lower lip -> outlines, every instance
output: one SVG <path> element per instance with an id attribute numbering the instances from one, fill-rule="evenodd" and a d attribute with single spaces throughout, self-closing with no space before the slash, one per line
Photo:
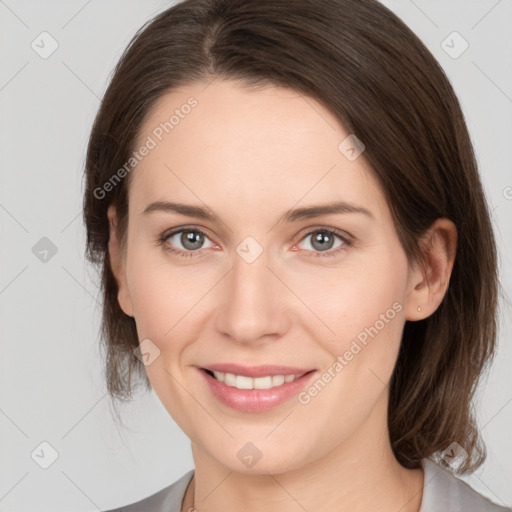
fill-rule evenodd
<path id="1" fill-rule="evenodd" d="M 219 381 L 210 375 L 205 370 L 201 369 L 200 370 L 212 392 L 217 399 L 224 404 L 236 410 L 247 412 L 263 412 L 278 406 L 299 393 L 305 386 L 315 372 L 313 371 L 307 373 L 295 380 L 270 389 L 256 389 L 242 390 L 235 387 L 229 386 Z"/>

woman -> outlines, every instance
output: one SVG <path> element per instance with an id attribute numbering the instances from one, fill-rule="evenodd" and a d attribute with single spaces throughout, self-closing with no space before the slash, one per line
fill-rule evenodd
<path id="1" fill-rule="evenodd" d="M 187 0 L 160 14 L 137 33 L 118 64 L 95 121 L 88 148 L 84 210 L 89 260 L 101 265 L 104 296 L 103 328 L 109 394 L 116 398 L 130 398 L 134 373 L 156 392 L 163 405 L 191 440 L 195 468 L 155 495 L 116 510 L 174 511 L 269 510 L 403 511 L 504 510 L 451 474 L 473 472 L 486 458 L 470 407 L 476 383 L 495 350 L 497 289 L 496 249 L 488 210 L 466 125 L 457 99 L 443 71 L 422 43 L 392 12 L 374 0 L 295 1 Z"/>

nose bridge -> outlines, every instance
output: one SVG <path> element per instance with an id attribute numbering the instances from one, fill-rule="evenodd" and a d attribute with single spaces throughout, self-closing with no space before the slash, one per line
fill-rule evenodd
<path id="1" fill-rule="evenodd" d="M 273 267 L 269 251 L 263 250 L 262 246 L 252 237 L 247 237 L 237 247 L 233 259 L 233 265 L 222 288 L 223 296 L 219 303 L 219 309 L 217 317 L 217 329 L 237 341 L 242 342 L 256 341 L 269 335 L 281 335 L 286 327 L 286 309 L 283 291 L 277 288 L 282 285 L 269 268 Z"/>

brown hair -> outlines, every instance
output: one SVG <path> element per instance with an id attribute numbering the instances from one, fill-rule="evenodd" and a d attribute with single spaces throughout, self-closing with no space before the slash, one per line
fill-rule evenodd
<path id="1" fill-rule="evenodd" d="M 117 301 L 117 285 L 108 258 L 109 227 L 106 208 L 115 203 L 119 219 L 118 234 L 123 248 L 127 222 L 127 178 L 105 191 L 104 185 L 131 156 L 142 123 L 156 101 L 176 87 L 220 77 L 251 86 L 268 84 L 298 89 L 325 105 L 348 131 L 354 134 L 367 146 L 362 156 L 369 163 L 387 198 L 401 244 L 410 262 L 422 262 L 421 237 L 438 217 L 452 219 L 458 231 L 457 253 L 447 292 L 437 311 L 424 320 L 405 323 L 400 351 L 390 383 L 388 422 L 392 448 L 398 461 L 406 468 L 418 468 L 421 458 L 431 457 L 442 463 L 439 454 L 455 441 L 470 455 L 458 471 L 464 473 L 477 469 L 486 458 L 486 451 L 478 433 L 471 403 L 481 374 L 494 355 L 497 330 L 496 316 L 498 287 L 496 246 L 490 217 L 470 138 L 458 100 L 442 68 L 416 35 L 392 12 L 375 0 L 253 0 L 185 0 L 163 12 L 140 28 L 118 62 L 94 123 L 86 155 L 84 213 L 87 235 L 87 258 L 100 267 L 104 302 L 101 334 L 106 352 L 105 369 L 109 396 L 124 400 L 132 397 L 132 373 L 136 373 L 151 388 L 143 366 L 132 353 L 139 343 L 134 319 L 124 314 Z"/>

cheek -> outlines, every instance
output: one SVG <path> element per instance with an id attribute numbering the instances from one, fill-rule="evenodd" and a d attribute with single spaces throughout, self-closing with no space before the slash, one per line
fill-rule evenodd
<path id="1" fill-rule="evenodd" d="M 320 340 L 329 353 L 338 355 L 349 349 L 352 340 L 358 337 L 364 343 L 365 339 L 372 339 L 372 333 L 376 338 L 387 338 L 391 344 L 399 342 L 403 319 L 403 308 L 404 292 L 407 281 L 407 259 L 399 247 L 381 244 L 374 248 L 354 253 L 335 268 L 319 268 L 306 272 L 288 272 L 286 280 L 297 296 L 307 308 L 297 301 L 298 306 L 305 312 L 301 320 L 313 339 Z"/>
<path id="2" fill-rule="evenodd" d="M 212 305 L 208 292 L 219 278 L 212 266 L 210 272 L 207 266 L 203 266 L 200 273 L 191 266 L 181 266 L 170 261 L 159 249 L 152 248 L 145 250 L 133 250 L 128 268 L 128 280 L 139 340 L 150 339 L 160 351 L 159 364 L 147 367 L 148 375 L 153 376 L 157 368 L 164 367 L 175 372 L 180 365 L 187 364 L 183 354 L 191 340 L 199 338 Z"/>
<path id="3" fill-rule="evenodd" d="M 148 328 L 159 337 L 166 333 L 173 325 L 175 317 L 183 315 L 193 298 L 195 289 L 186 285 L 186 274 L 178 267 L 169 262 L 163 249 L 149 246 L 149 241 L 143 239 L 138 242 L 136 236 L 127 261 L 127 273 L 128 285 L 138 326 Z"/>
<path id="4" fill-rule="evenodd" d="M 162 258 L 154 257 L 159 253 L 157 249 L 145 250 L 136 248 L 135 243 L 127 263 L 127 274 L 128 286 L 135 316 L 139 340 L 148 338 L 154 342 L 162 352 L 164 343 L 173 333 L 173 329 L 179 318 L 184 316 L 192 299 L 188 300 L 188 290 L 179 279 L 176 271 L 172 272 L 170 267 L 165 265 Z"/>
<path id="5" fill-rule="evenodd" d="M 330 352 L 337 356 L 341 355 L 346 379 L 359 389 L 366 389 L 370 393 L 380 393 L 391 376 L 398 354 L 405 317 L 404 294 L 407 277 L 407 259 L 402 252 L 394 250 L 382 252 L 368 264 L 352 275 L 351 280 L 347 282 L 347 290 L 342 292 L 343 302 L 339 306 L 343 313 L 337 324 L 338 342 L 330 347 Z"/>
<path id="6" fill-rule="evenodd" d="M 154 354 L 151 363 L 144 367 L 153 389 L 168 412 L 185 432 L 193 433 L 189 415 L 195 404 L 179 384 L 183 382 L 182 366 L 185 362 L 184 354 L 187 349 L 188 340 L 196 338 L 201 325 L 199 317 L 201 313 L 200 300 L 204 292 L 195 287 L 187 286 L 190 276 L 178 267 L 173 267 L 161 257 L 156 259 L 154 254 L 134 251 L 131 256 L 128 278 L 139 340 L 149 339 L 153 345 L 149 345 Z M 196 411 L 195 415 L 200 415 L 200 411 Z"/>
<path id="7" fill-rule="evenodd" d="M 315 412 L 310 421 L 312 430 L 325 437 L 327 444 L 334 439 L 349 437 L 371 412 L 386 390 L 397 359 L 404 321 L 403 292 L 405 288 L 406 260 L 397 254 L 385 258 L 381 256 L 379 268 L 369 264 L 346 273 L 344 280 L 323 298 L 322 308 L 315 312 L 336 332 L 327 337 L 316 336 L 318 341 L 329 355 L 324 359 L 325 366 L 319 377 L 325 384 L 319 383 L 306 390 L 306 394 L 301 396 L 305 408 Z"/>

